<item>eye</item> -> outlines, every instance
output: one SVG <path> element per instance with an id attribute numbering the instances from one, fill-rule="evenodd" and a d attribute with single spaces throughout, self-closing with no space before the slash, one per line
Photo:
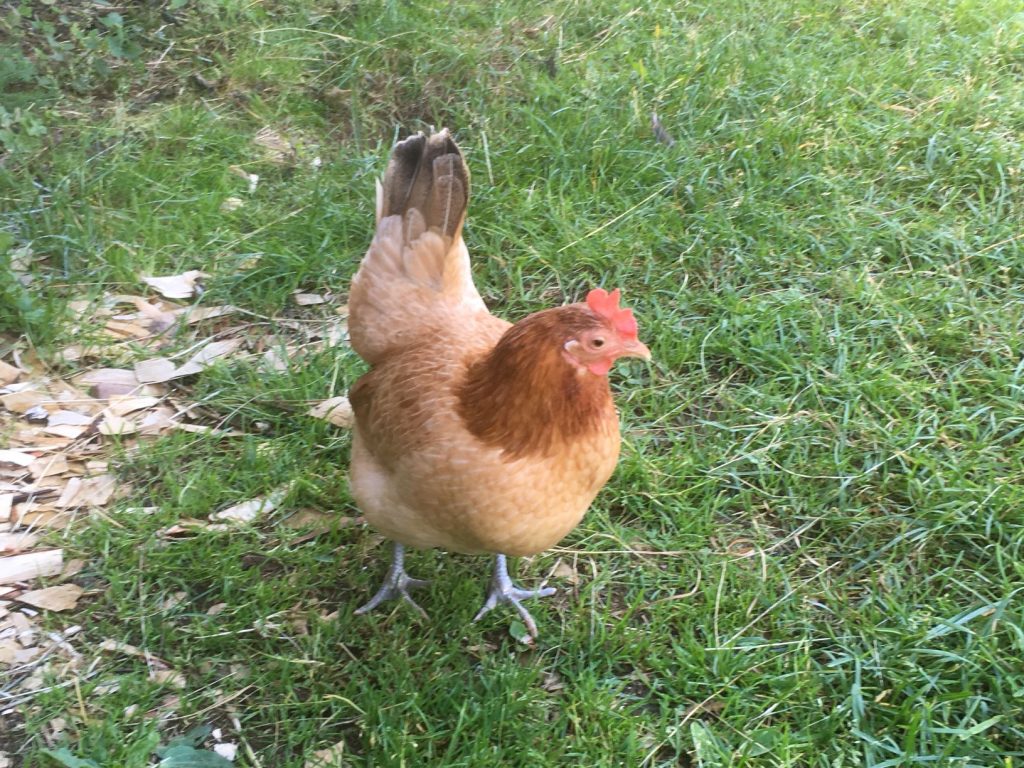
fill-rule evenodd
<path id="1" fill-rule="evenodd" d="M 598 337 L 591 340 L 591 345 L 596 348 L 600 348 L 604 346 L 605 342 L 603 338 Z"/>

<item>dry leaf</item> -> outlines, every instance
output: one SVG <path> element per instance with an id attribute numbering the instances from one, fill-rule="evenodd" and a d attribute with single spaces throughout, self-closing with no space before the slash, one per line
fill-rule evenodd
<path id="1" fill-rule="evenodd" d="M 155 682 L 165 684 L 177 688 L 185 688 L 187 684 L 185 676 L 181 673 L 171 669 L 150 669 L 149 679 Z"/>
<path id="2" fill-rule="evenodd" d="M 173 299 L 184 299 L 192 297 L 197 291 L 201 291 L 201 287 L 197 282 L 210 276 L 199 270 L 191 270 L 181 274 L 161 277 L 149 276 L 142 276 L 141 279 L 164 296 Z"/>
<path id="3" fill-rule="evenodd" d="M 110 398 L 110 404 L 107 410 L 117 416 L 122 416 L 135 411 L 153 407 L 160 402 L 159 398 L 148 396 L 137 396 L 117 395 Z"/>
<path id="4" fill-rule="evenodd" d="M 578 572 L 568 563 L 559 559 L 552 571 L 552 576 L 556 578 L 564 579 L 573 585 L 579 584 L 580 580 Z"/>
<path id="5" fill-rule="evenodd" d="M 55 353 L 54 357 L 56 361 L 65 362 L 76 362 L 84 358 L 97 356 L 99 352 L 99 347 L 88 347 L 77 344 L 73 344 L 62 349 Z"/>
<path id="6" fill-rule="evenodd" d="M 242 343 L 242 339 L 227 339 L 211 342 L 198 351 L 182 366 L 177 370 L 175 378 L 199 372 L 210 365 L 214 361 L 235 351 Z"/>
<path id="7" fill-rule="evenodd" d="M 218 743 L 213 746 L 213 751 L 220 756 L 229 761 L 234 761 L 237 755 L 238 747 L 235 743 L 224 742 L 222 743 Z"/>
<path id="8" fill-rule="evenodd" d="M 94 417 L 71 410 L 59 409 L 49 413 L 47 423 L 49 427 L 68 426 L 73 426 L 78 427 L 90 425 L 93 421 Z"/>
<path id="9" fill-rule="evenodd" d="M 91 506 L 100 507 L 106 505 L 112 497 L 116 488 L 116 478 L 112 475 L 104 474 L 93 477 L 85 478 L 71 478 L 60 497 L 54 504 L 55 507 L 62 508 L 84 506 Z"/>
<path id="10" fill-rule="evenodd" d="M 61 585 L 23 593 L 17 599 L 18 601 L 41 609 L 58 612 L 75 608 L 79 599 L 84 592 L 83 588 L 75 584 L 64 584 Z"/>
<path id="11" fill-rule="evenodd" d="M 305 306 L 316 305 L 326 303 L 326 299 L 321 294 L 305 293 L 294 293 L 293 296 L 295 303 L 301 306 Z"/>
<path id="12" fill-rule="evenodd" d="M 652 130 L 657 140 L 663 144 L 670 147 L 674 146 L 675 142 L 674 138 L 669 134 L 662 124 L 656 112 L 652 112 L 651 120 Z"/>
<path id="13" fill-rule="evenodd" d="M 175 312 L 165 310 L 156 305 L 150 303 L 141 297 L 132 297 L 133 302 L 139 312 L 139 317 L 144 317 L 150 330 L 154 332 L 161 332 L 173 326 L 176 320 L 177 316 Z"/>
<path id="14" fill-rule="evenodd" d="M 66 579 L 77 574 L 83 570 L 86 564 L 86 561 L 82 559 L 73 559 L 66 562 L 59 576 L 62 579 Z"/>
<path id="15" fill-rule="evenodd" d="M 129 394 L 138 391 L 140 383 L 133 371 L 122 369 L 102 368 L 77 376 L 74 380 L 77 385 L 84 385 L 88 387 L 93 397 L 103 400 L 117 394 Z"/>
<path id="16" fill-rule="evenodd" d="M 268 126 L 259 130 L 254 138 L 254 143 L 266 150 L 267 159 L 273 163 L 282 165 L 294 163 L 298 157 L 294 145 L 274 129 Z"/>
<path id="17" fill-rule="evenodd" d="M 174 377 L 174 372 L 177 367 L 174 362 L 166 358 L 160 357 L 137 362 L 134 365 L 134 374 L 138 381 L 144 383 L 154 383 L 167 381 Z"/>
<path id="18" fill-rule="evenodd" d="M 88 431 L 88 427 L 82 426 L 59 425 L 57 426 L 46 426 L 42 431 L 47 434 L 64 438 L 69 441 L 76 439 Z"/>
<path id="19" fill-rule="evenodd" d="M 31 549 L 39 539 L 37 535 L 27 531 L 14 533 L 0 533 L 0 555 L 5 554 L 12 554 Z"/>
<path id="20" fill-rule="evenodd" d="M 0 360 L 0 386 L 5 386 L 16 381 L 23 372 L 20 368 L 17 367 Z"/>
<path id="21" fill-rule="evenodd" d="M 351 406 L 346 396 L 338 396 L 324 401 L 312 407 L 307 414 L 315 418 L 324 419 L 337 426 L 347 428 L 352 426 L 354 418 Z"/>
<path id="22" fill-rule="evenodd" d="M 0 449 L 0 463 L 13 464 L 22 467 L 27 467 L 33 464 L 37 460 L 34 455 L 20 451 L 8 449 Z"/>
<path id="23" fill-rule="evenodd" d="M 263 356 L 263 362 L 269 370 L 280 372 L 288 369 L 288 359 L 286 355 L 282 355 L 277 349 L 268 349 Z"/>
<path id="24" fill-rule="evenodd" d="M 139 657 L 144 657 L 150 654 L 132 645 L 119 641 L 111 639 L 104 639 L 98 646 L 99 650 L 115 653 L 119 653 L 130 656 Z"/>
<path id="25" fill-rule="evenodd" d="M 19 526 L 38 528 L 48 528 L 57 530 L 65 528 L 69 524 L 69 519 L 66 513 L 54 511 L 49 505 L 29 503 L 16 505 L 12 518 Z"/>
<path id="26" fill-rule="evenodd" d="M 63 565 L 63 549 L 54 549 L 33 552 L 0 558 L 0 584 L 9 584 L 47 576 L 53 576 L 61 573 Z"/>
<path id="27" fill-rule="evenodd" d="M 557 693 L 565 688 L 565 684 L 557 673 L 553 671 L 544 672 L 541 688 L 550 693 Z"/>
<path id="28" fill-rule="evenodd" d="M 143 435 L 157 435 L 164 431 L 174 427 L 176 423 L 173 419 L 176 411 L 166 406 L 161 406 L 145 414 L 138 424 L 139 428 L 139 433 Z"/>
<path id="29" fill-rule="evenodd" d="M 313 528 L 322 529 L 329 529 L 333 526 L 341 528 L 356 524 L 361 518 L 343 516 L 312 509 L 300 509 L 280 522 L 287 527 L 293 529 Z"/>
<path id="30" fill-rule="evenodd" d="M 35 460 L 29 467 L 29 471 L 37 480 L 44 477 L 63 474 L 68 471 L 68 464 L 66 458 L 60 454 L 41 457 Z"/>
<path id="31" fill-rule="evenodd" d="M 160 603 L 160 609 L 163 613 L 169 611 L 184 603 L 188 596 L 185 591 L 179 590 L 163 598 Z"/>
<path id="32" fill-rule="evenodd" d="M 0 494 L 0 523 L 5 523 L 10 519 L 15 495 L 11 493 Z"/>
<path id="33" fill-rule="evenodd" d="M 221 305 L 212 307 L 185 307 L 175 311 L 179 317 L 184 317 L 186 324 L 191 325 L 207 320 L 239 312 L 238 308 L 230 305 Z"/>
<path id="34" fill-rule="evenodd" d="M 225 520 L 235 522 L 252 522 L 258 515 L 269 513 L 279 506 L 287 494 L 289 487 L 284 487 L 276 490 L 264 498 L 258 497 L 235 505 L 210 515 L 210 520 Z"/>
<path id="35" fill-rule="evenodd" d="M 141 339 L 149 338 L 152 334 L 151 330 L 135 322 L 120 320 L 108 320 L 104 327 L 105 332 L 109 335 L 117 339 L 126 339 L 128 338 Z"/>
<path id="36" fill-rule="evenodd" d="M 15 664 L 18 651 L 22 650 L 20 645 L 13 639 L 6 639 L 0 639 L 0 665 L 6 665 L 10 666 Z M 4 762 L 0 761 L 0 766 L 4 766 Z M 0 752 L 0 757 L 4 754 Z"/>
<path id="37" fill-rule="evenodd" d="M 18 391 L 0 396 L 0 404 L 9 411 L 16 413 L 25 413 L 34 407 L 50 400 L 49 396 L 45 393 L 29 389 L 23 389 Z"/>
<path id="38" fill-rule="evenodd" d="M 316 751 L 304 764 L 304 768 L 345 768 L 346 764 L 343 758 L 346 747 L 345 741 L 342 741 L 330 747 Z"/>
<path id="39" fill-rule="evenodd" d="M 126 436 L 138 432 L 138 426 L 135 422 L 105 411 L 102 423 L 99 425 L 98 430 L 101 434 L 109 436 Z"/>
<path id="40" fill-rule="evenodd" d="M 241 339 L 228 339 L 208 343 L 181 366 L 175 368 L 171 361 L 164 358 L 156 358 L 139 363 L 135 365 L 136 375 L 140 380 L 149 383 L 160 383 L 195 374 L 201 372 L 214 361 L 231 353 L 242 343 Z"/>

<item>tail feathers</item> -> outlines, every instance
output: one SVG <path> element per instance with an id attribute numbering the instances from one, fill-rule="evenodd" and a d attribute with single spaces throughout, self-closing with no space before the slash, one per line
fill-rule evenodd
<path id="1" fill-rule="evenodd" d="M 469 173 L 462 156 L 447 130 L 428 136 L 416 133 L 395 146 L 382 183 L 377 190 L 377 226 L 375 236 L 353 281 L 349 299 L 349 328 L 353 348 L 373 365 L 393 347 L 403 344 L 427 322 L 447 318 L 446 322 L 457 323 L 460 316 L 487 312 L 472 279 L 469 255 L 461 236 L 469 194 Z"/>
<path id="2" fill-rule="evenodd" d="M 469 196 L 469 173 L 460 151 L 446 129 L 428 137 L 419 132 L 397 144 L 393 151 L 383 182 L 381 216 L 386 217 L 396 215 L 406 218 L 411 211 L 418 211 L 422 219 L 422 226 L 450 238 L 456 238 L 464 219 Z M 407 224 L 414 223 L 411 216 Z"/>

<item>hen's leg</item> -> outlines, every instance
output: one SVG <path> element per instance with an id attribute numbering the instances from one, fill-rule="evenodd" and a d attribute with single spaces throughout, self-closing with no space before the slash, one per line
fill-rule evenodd
<path id="1" fill-rule="evenodd" d="M 543 588 L 535 590 L 527 590 L 516 587 L 508 574 L 506 556 L 500 554 L 496 556 L 494 570 L 487 599 L 484 605 L 472 621 L 477 621 L 500 603 L 508 603 L 515 607 L 532 637 L 536 639 L 538 634 L 535 621 L 520 601 L 529 598 L 550 596 L 556 592 L 555 588 Z"/>
<path id="2" fill-rule="evenodd" d="M 427 614 L 409 595 L 408 590 L 428 585 L 429 581 L 410 578 L 404 570 L 404 548 L 402 544 L 394 541 L 392 563 L 382 586 L 370 601 L 356 610 L 355 615 L 364 614 L 374 609 L 387 600 L 401 597 L 421 614 L 424 618 L 428 618 Z"/>

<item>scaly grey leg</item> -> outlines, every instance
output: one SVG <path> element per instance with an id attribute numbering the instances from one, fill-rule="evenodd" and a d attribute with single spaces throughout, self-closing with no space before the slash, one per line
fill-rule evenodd
<path id="1" fill-rule="evenodd" d="M 536 623 L 526 608 L 519 601 L 529 598 L 538 598 L 553 595 L 558 590 L 550 587 L 533 590 L 527 590 L 516 587 L 508 574 L 506 556 L 499 553 L 496 557 L 494 570 L 487 599 L 484 605 L 472 621 L 477 621 L 500 603 L 508 603 L 515 607 L 532 637 L 536 639 L 538 635 Z"/>
<path id="2" fill-rule="evenodd" d="M 402 544 L 394 541 L 392 563 L 382 586 L 370 601 L 356 610 L 354 614 L 359 615 L 367 613 L 386 601 L 392 599 L 402 598 L 420 613 L 423 618 L 429 618 L 424 610 L 409 595 L 408 590 L 426 586 L 430 581 L 415 579 L 408 576 L 404 569 L 404 548 Z"/>

